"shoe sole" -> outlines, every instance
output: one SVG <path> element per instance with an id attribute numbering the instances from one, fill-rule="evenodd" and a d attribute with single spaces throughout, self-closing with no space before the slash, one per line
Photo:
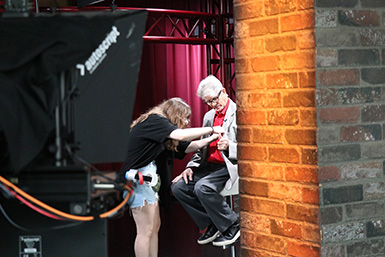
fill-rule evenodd
<path id="1" fill-rule="evenodd" d="M 206 244 L 211 242 L 215 240 L 218 236 L 220 232 L 218 230 L 213 236 L 204 240 L 198 240 L 197 243 L 203 245 L 201 244 Z"/>
<path id="2" fill-rule="evenodd" d="M 213 245 L 216 246 L 224 246 L 232 244 L 240 237 L 240 231 L 238 231 L 236 235 L 230 240 L 218 242 L 213 242 Z"/>

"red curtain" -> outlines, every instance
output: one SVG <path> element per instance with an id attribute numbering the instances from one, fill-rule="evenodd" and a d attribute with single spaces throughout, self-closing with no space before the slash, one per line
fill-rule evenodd
<path id="1" fill-rule="evenodd" d="M 203 115 L 208 109 L 206 105 L 197 97 L 196 93 L 200 80 L 206 77 L 207 73 L 205 51 L 205 46 L 195 45 L 182 45 L 164 44 L 146 43 L 144 47 L 135 104 L 134 117 L 135 118 L 148 109 L 166 99 L 174 97 L 179 97 L 186 101 L 192 108 L 191 126 L 200 126 L 202 121 Z"/>
<path id="2" fill-rule="evenodd" d="M 137 88 L 133 119 L 135 119 L 150 108 L 158 104 L 164 100 L 174 97 L 179 97 L 186 101 L 191 107 L 192 111 L 191 122 L 192 127 L 201 126 L 204 113 L 209 109 L 196 94 L 198 85 L 201 80 L 207 76 L 206 57 L 206 45 L 171 44 L 144 42 L 143 46 L 142 57 Z M 189 154 L 183 161 L 176 160 L 174 167 L 174 174 L 179 174 L 183 169 L 190 156 Z M 100 164 L 96 165 L 99 170 L 120 170 L 121 164 L 115 164 Z"/>
<path id="3" fill-rule="evenodd" d="M 192 108 L 191 125 L 193 127 L 201 126 L 204 113 L 208 110 L 207 106 L 200 100 L 196 94 L 197 88 L 201 80 L 207 76 L 206 57 L 206 46 L 196 45 L 145 43 L 143 49 L 142 60 L 137 89 L 134 115 L 134 119 L 147 110 L 165 100 L 174 97 L 179 97 L 186 101 Z M 183 161 L 176 160 L 174 166 L 174 175 L 178 174 L 183 170 L 186 163 L 191 155 L 188 155 Z"/>

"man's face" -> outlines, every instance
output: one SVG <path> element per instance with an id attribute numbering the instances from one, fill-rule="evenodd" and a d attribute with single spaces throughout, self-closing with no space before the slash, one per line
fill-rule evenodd
<path id="1" fill-rule="evenodd" d="M 228 99 L 225 89 L 222 89 L 218 94 L 216 97 L 204 97 L 205 99 L 205 103 L 213 109 L 218 112 L 220 112 L 223 110 L 227 103 Z"/>

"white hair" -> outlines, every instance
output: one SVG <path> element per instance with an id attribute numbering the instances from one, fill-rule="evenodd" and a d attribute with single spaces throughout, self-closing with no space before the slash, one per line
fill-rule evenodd
<path id="1" fill-rule="evenodd" d="M 198 87 L 197 94 L 202 100 L 205 100 L 205 97 L 216 97 L 220 91 L 221 90 L 224 88 L 222 84 L 215 76 L 211 75 L 210 75 L 201 81 Z"/>

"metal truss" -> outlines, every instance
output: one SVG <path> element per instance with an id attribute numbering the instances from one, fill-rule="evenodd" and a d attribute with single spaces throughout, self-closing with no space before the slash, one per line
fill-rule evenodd
<path id="1" fill-rule="evenodd" d="M 213 74 L 220 78 L 230 97 L 235 101 L 235 77 L 233 40 L 234 26 L 232 15 L 228 13 L 220 14 L 200 12 L 183 11 L 152 9 L 145 9 L 148 11 L 147 30 L 143 37 L 145 42 L 162 43 L 185 44 L 197 44 L 206 45 L 207 61 L 207 70 L 208 74 Z M 212 9 L 217 5 L 214 2 L 211 6 L 206 7 Z M 219 5 L 219 9 L 223 11 L 223 6 Z"/>
<path id="2" fill-rule="evenodd" d="M 206 45 L 207 73 L 212 74 L 218 77 L 226 89 L 230 97 L 235 101 L 235 86 L 234 47 L 233 41 L 234 27 L 234 22 L 231 11 L 232 4 L 231 0 L 206 0 L 206 10 L 202 12 L 187 11 L 163 9 L 145 9 L 148 13 L 146 30 L 143 37 L 144 42 L 178 44 Z M 109 9 L 105 7 L 85 7 L 80 10 L 92 10 Z M 117 10 L 137 10 L 140 8 L 134 8 L 118 7 Z M 59 8 L 63 11 L 74 11 L 74 8 Z"/>
<path id="3" fill-rule="evenodd" d="M 222 39 L 220 36 L 218 29 L 219 19 L 218 15 L 199 12 L 166 10 L 149 9 L 145 9 L 148 11 L 147 26 L 148 28 L 144 35 L 143 40 L 156 43 L 199 44 L 218 44 Z"/>

